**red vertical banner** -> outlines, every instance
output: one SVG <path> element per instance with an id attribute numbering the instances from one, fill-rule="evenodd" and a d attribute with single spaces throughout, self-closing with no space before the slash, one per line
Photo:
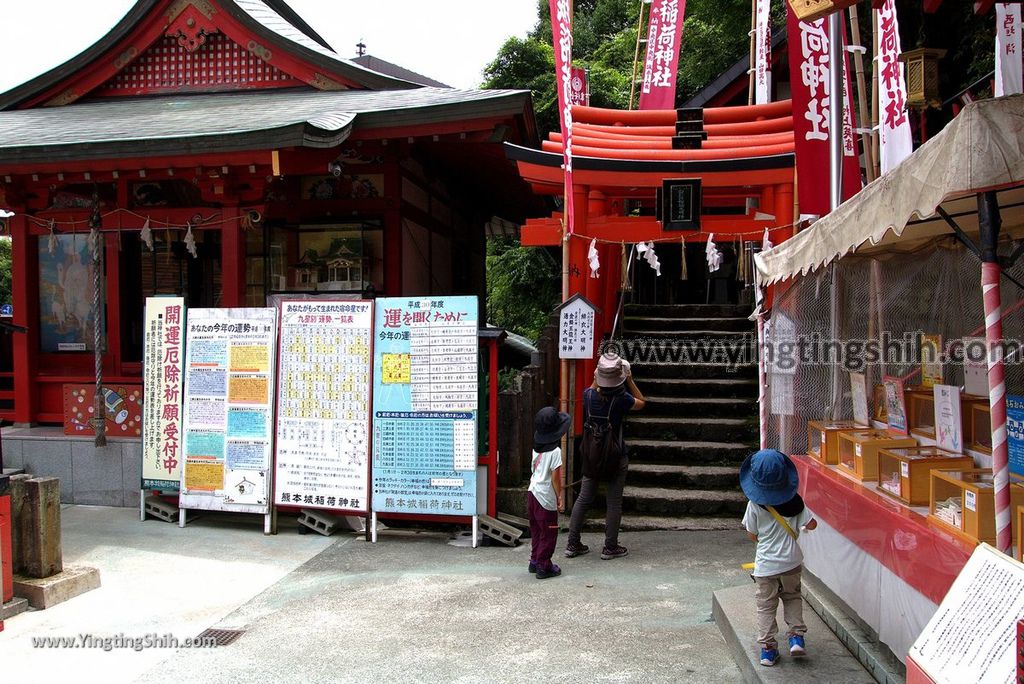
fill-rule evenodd
<path id="1" fill-rule="evenodd" d="M 585 68 L 572 66 L 571 70 L 570 91 L 570 99 L 572 105 L 581 105 L 585 106 L 589 105 L 589 97 L 588 76 Z"/>
<path id="2" fill-rule="evenodd" d="M 827 22 L 824 18 L 809 22 L 799 21 L 787 2 L 787 35 L 791 37 L 788 41 L 796 157 L 800 211 L 802 215 L 824 215 L 830 211 L 829 190 L 829 121 L 832 98 L 829 36 Z M 848 199 L 861 189 L 861 181 L 852 105 L 852 89 L 850 84 L 848 58 L 844 52 L 846 65 L 844 82 L 843 171 L 842 199 Z"/>
<path id="3" fill-rule="evenodd" d="M 549 7 L 552 25 L 556 79 L 560 126 L 562 137 L 564 181 L 564 229 L 567 235 L 573 232 L 574 209 L 572 173 L 572 117 L 571 112 L 572 98 L 572 66 L 571 0 L 549 0 Z"/>
<path id="4" fill-rule="evenodd" d="M 675 109 L 676 82 L 679 51 L 685 13 L 685 0 L 654 0 L 650 10 L 647 47 L 639 105 L 639 109 Z"/>

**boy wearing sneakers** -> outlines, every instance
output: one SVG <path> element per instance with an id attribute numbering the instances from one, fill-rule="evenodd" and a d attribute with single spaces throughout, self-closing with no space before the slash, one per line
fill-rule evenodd
<path id="1" fill-rule="evenodd" d="M 532 548 L 529 569 L 539 580 L 561 575 L 561 569 L 550 561 L 557 543 L 558 525 L 558 512 L 563 505 L 562 470 L 562 456 L 559 444 L 569 425 L 570 416 L 551 407 L 544 407 L 535 416 L 535 431 L 531 465 L 532 474 L 528 490 L 528 505 Z"/>
<path id="2" fill-rule="evenodd" d="M 757 627 L 761 666 L 772 666 L 780 659 L 776 637 L 778 630 L 776 616 L 779 600 L 783 605 L 784 618 L 788 627 L 788 639 L 791 657 L 806 656 L 804 637 L 807 628 L 803 620 L 801 591 L 802 553 L 797 542 L 800 531 L 814 530 L 817 524 L 798 494 L 798 472 L 789 457 L 774 449 L 763 449 L 746 458 L 740 469 L 741 487 L 749 500 L 743 520 L 748 536 L 757 544 L 753 576 L 756 585 Z"/>

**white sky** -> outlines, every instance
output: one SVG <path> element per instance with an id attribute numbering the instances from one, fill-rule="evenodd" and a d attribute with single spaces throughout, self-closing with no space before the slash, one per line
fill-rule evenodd
<path id="1" fill-rule="evenodd" d="M 536 25 L 538 0 L 286 0 L 291 7 L 343 57 L 354 57 L 359 39 L 367 45 L 367 53 L 458 88 L 471 88 L 480 85 L 483 67 L 492 60 L 508 36 L 522 37 Z M 27 2 L 0 0 L 0 92 L 4 92 L 70 59 L 103 37 L 128 11 L 135 0 L 34 0 Z"/>

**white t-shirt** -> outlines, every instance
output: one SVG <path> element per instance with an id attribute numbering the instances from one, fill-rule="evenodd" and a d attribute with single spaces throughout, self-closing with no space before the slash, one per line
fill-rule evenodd
<path id="1" fill-rule="evenodd" d="M 782 525 L 778 523 L 769 511 L 749 501 L 742 522 L 748 532 L 758 536 L 753 577 L 767 577 L 780 574 L 793 569 L 802 564 L 803 556 L 799 546 Z M 813 518 L 809 510 L 805 505 L 803 512 L 796 516 L 784 518 L 796 534 L 800 535 L 800 528 Z"/>
<path id="2" fill-rule="evenodd" d="M 551 481 L 551 472 L 562 465 L 561 447 L 556 447 L 552 450 L 540 453 L 532 450 L 532 475 L 528 490 L 532 493 L 542 507 L 548 510 L 557 510 L 557 499 Z"/>

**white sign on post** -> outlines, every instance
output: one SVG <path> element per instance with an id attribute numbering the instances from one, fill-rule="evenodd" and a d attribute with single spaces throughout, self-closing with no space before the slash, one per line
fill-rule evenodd
<path id="1" fill-rule="evenodd" d="M 559 359 L 593 359 L 595 316 L 596 308 L 582 295 L 577 294 L 562 304 L 559 310 Z"/>
<path id="2" fill-rule="evenodd" d="M 851 393 L 854 421 L 859 425 L 869 426 L 869 415 L 866 386 L 866 377 L 864 373 L 858 373 L 850 372 Z"/>
<path id="3" fill-rule="evenodd" d="M 986 338 L 963 338 L 964 350 L 963 368 L 964 376 L 964 389 L 966 394 L 985 397 L 989 395 L 988 378 L 988 347 Z"/>
<path id="4" fill-rule="evenodd" d="M 959 454 L 963 452 L 963 445 L 960 387 L 945 385 L 933 385 L 934 407 L 934 419 L 936 443 L 939 448 Z"/>

